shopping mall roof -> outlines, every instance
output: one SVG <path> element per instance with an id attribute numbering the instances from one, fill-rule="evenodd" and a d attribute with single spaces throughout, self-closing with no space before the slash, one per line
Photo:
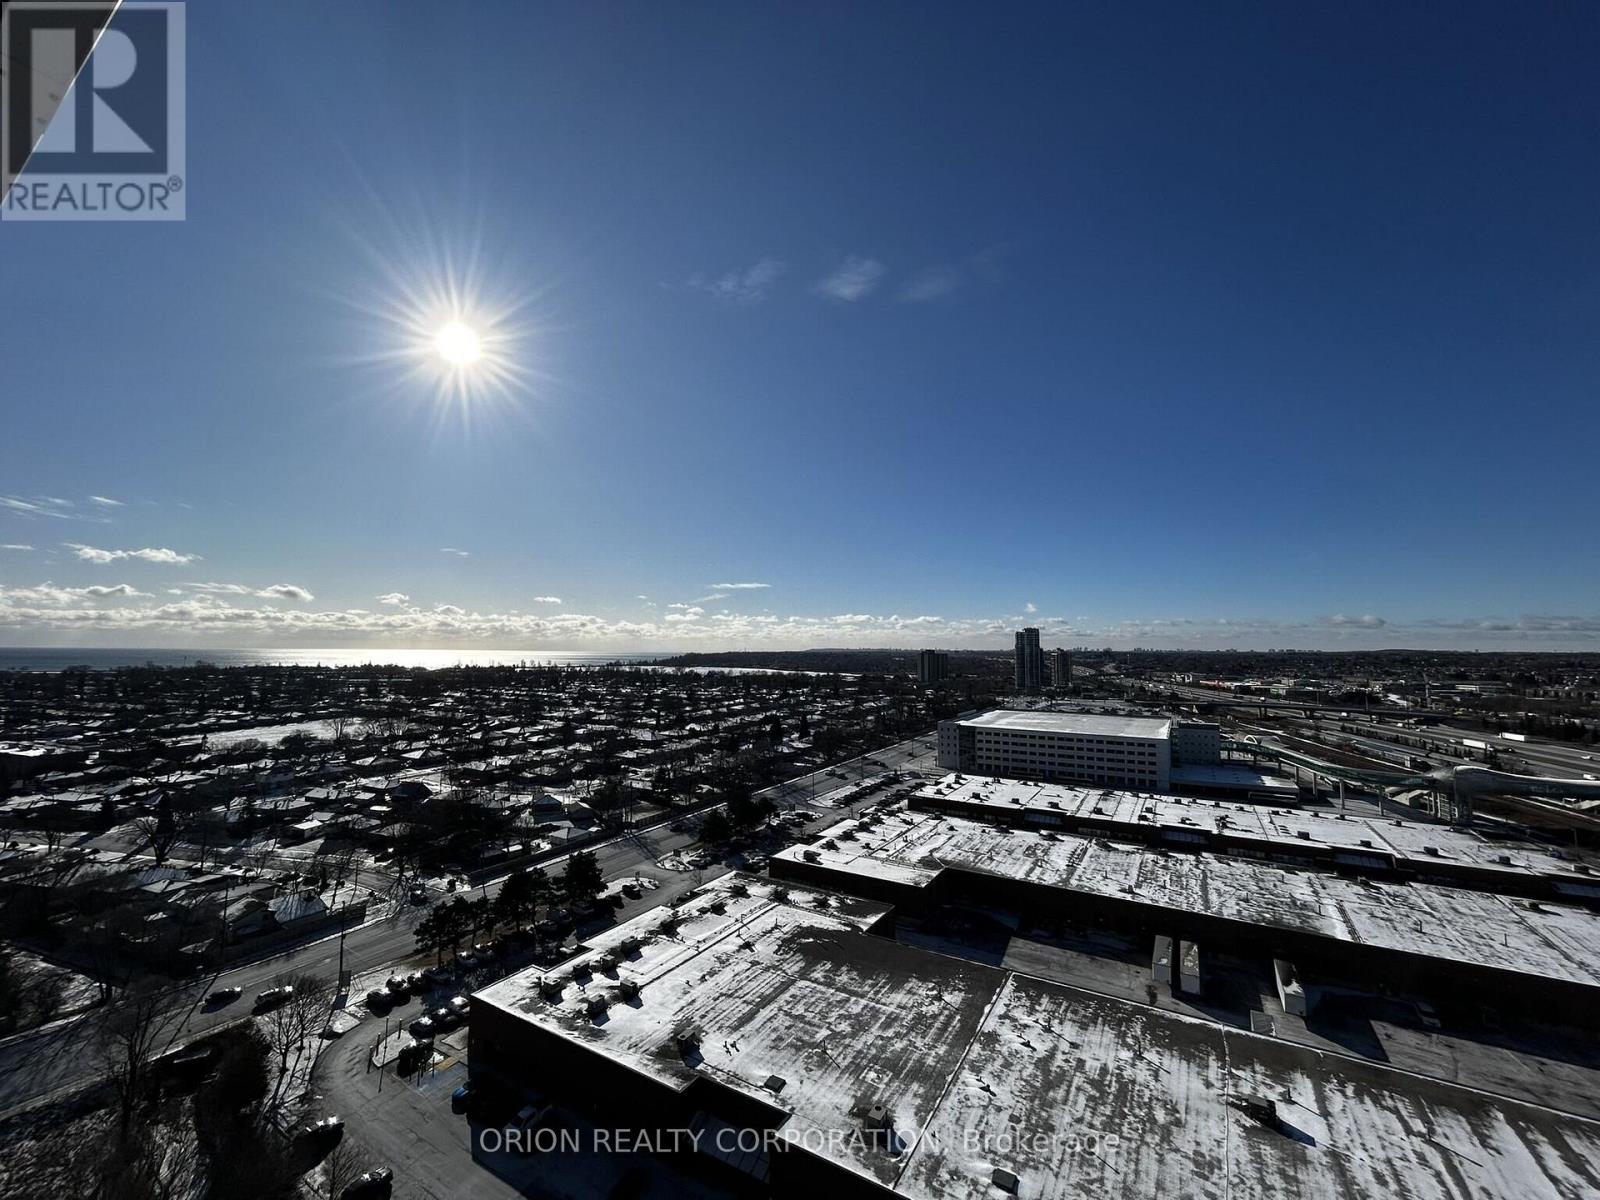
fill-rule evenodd
<path id="1" fill-rule="evenodd" d="M 1236 1200 L 1306 1197 L 1466 1195 L 1551 1200 L 1600 1190 L 1600 1123 L 940 954 L 864 933 L 885 910 L 809 888 L 733 875 L 708 886 L 678 913 L 683 923 L 663 931 L 661 911 L 644 915 L 601 936 L 545 990 L 541 970 L 523 971 L 474 997 L 680 1091 L 702 1076 L 771 1107 L 783 1139 L 902 1195 L 932 1200 L 988 1194 L 998 1181 L 1022 1196 L 1073 1199 L 1115 1195 L 1224 1195 Z M 855 1136 L 878 1104 L 893 1135 L 877 1141 Z M 693 1030 L 694 1054 L 676 1048 L 685 1030 Z M 618 1120 L 627 1121 L 630 1097 L 616 1096 Z M 588 1003 L 599 995 L 612 1001 L 598 1016 Z"/>

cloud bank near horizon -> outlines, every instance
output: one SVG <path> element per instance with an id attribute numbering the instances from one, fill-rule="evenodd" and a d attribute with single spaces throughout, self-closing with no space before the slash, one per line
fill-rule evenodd
<path id="1" fill-rule="evenodd" d="M 128 645 L 134 636 L 152 645 L 252 648 L 263 645 L 387 646 L 394 648 L 458 647 L 639 650 L 798 649 L 813 647 L 934 647 L 1006 650 L 1016 627 L 1037 626 L 1046 645 L 1213 649 L 1370 649 L 1400 647 L 1455 649 L 1600 649 L 1600 617 L 1546 615 L 1397 621 L 1371 615 L 1334 614 L 1306 620 L 1164 618 L 1105 621 L 1021 614 L 959 617 L 863 613 L 812 615 L 710 611 L 698 604 L 670 606 L 661 616 L 635 620 L 572 612 L 483 611 L 443 602 L 424 607 L 395 592 L 377 598 L 385 610 L 305 608 L 312 593 L 292 584 L 251 590 L 238 585 L 214 585 L 163 601 L 129 585 L 61 588 L 48 583 L 29 587 L 0 586 L 0 639 L 19 645 L 59 644 L 65 636 L 82 645 Z M 296 608 L 243 603 L 254 598 L 292 601 Z"/>

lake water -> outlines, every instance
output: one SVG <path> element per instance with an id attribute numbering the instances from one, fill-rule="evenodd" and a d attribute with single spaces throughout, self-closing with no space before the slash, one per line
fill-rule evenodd
<path id="1" fill-rule="evenodd" d="M 541 650 L 443 650 L 366 647 L 337 649 L 220 649 L 0 648 L 0 670 L 59 671 L 76 667 L 107 669 L 136 666 L 182 667 L 205 663 L 223 667 L 266 665 L 322 666 L 335 667 L 378 664 L 412 668 L 435 669 L 462 666 L 503 666 L 551 664 L 573 666 L 642 662 L 664 655 L 640 653 L 557 652 Z"/>

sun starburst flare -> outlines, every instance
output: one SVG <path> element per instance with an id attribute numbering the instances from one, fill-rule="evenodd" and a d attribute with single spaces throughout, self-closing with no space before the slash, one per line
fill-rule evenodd
<path id="1" fill-rule="evenodd" d="M 403 252 L 382 250 L 363 237 L 357 239 L 377 274 L 358 294 L 340 297 L 358 320 L 348 341 L 354 350 L 340 357 L 369 375 L 374 391 L 410 403 L 441 427 L 450 424 L 469 427 L 524 414 L 548 375 L 539 363 L 547 354 L 540 337 L 540 323 L 532 316 L 533 294 L 485 271 L 477 238 L 466 253 L 445 252 L 434 238 L 395 230 L 385 243 L 413 247 Z"/>

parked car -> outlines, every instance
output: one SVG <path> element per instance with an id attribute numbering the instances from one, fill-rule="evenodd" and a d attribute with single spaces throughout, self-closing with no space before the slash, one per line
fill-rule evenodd
<path id="1" fill-rule="evenodd" d="M 421 885 L 413 885 L 409 892 L 409 899 L 412 904 L 424 904 L 427 900 L 427 895 L 426 888 Z"/>
<path id="2" fill-rule="evenodd" d="M 407 980 L 403 977 L 395 976 L 389 978 L 386 982 L 385 986 L 391 994 L 398 997 L 406 995 L 408 991 Z"/>
<path id="3" fill-rule="evenodd" d="M 410 1032 L 414 1038 L 423 1039 L 431 1038 L 436 1031 L 435 1023 L 425 1014 L 413 1020 L 408 1027 Z"/>
<path id="4" fill-rule="evenodd" d="M 218 989 L 210 993 L 207 998 L 207 1003 L 216 1006 L 224 1005 L 239 999 L 242 994 L 242 988 L 234 986 Z"/>
<path id="5" fill-rule="evenodd" d="M 407 976 L 406 981 L 407 990 L 414 995 L 419 995 L 428 989 L 429 982 L 422 973 L 418 972 Z"/>
<path id="6" fill-rule="evenodd" d="M 341 1194 L 342 1200 L 368 1200 L 368 1198 L 386 1195 L 392 1190 L 393 1171 L 390 1167 L 384 1166 L 365 1173 L 345 1188 Z"/>
<path id="7" fill-rule="evenodd" d="M 340 1116 L 331 1115 L 302 1127 L 299 1135 L 308 1140 L 332 1141 L 343 1135 L 345 1123 Z"/>
<path id="8" fill-rule="evenodd" d="M 282 1004 L 293 996 L 294 990 L 293 985 L 281 985 L 266 989 L 258 994 L 256 998 L 256 1007 L 262 1009 L 272 1008 Z"/>
<path id="9" fill-rule="evenodd" d="M 391 993 L 383 990 L 374 989 L 366 993 L 364 1000 L 369 1009 L 386 1009 L 392 1006 L 395 998 Z"/>

